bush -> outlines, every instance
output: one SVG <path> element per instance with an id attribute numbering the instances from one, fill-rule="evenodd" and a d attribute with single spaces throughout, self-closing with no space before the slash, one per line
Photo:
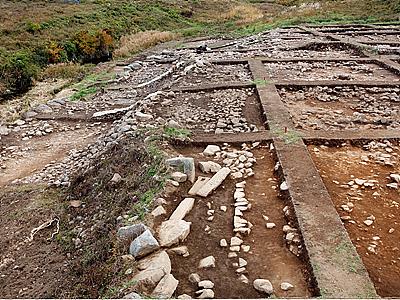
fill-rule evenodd
<path id="1" fill-rule="evenodd" d="M 0 77 L 2 81 L 6 86 L 12 93 L 19 93 L 27 91 L 33 83 L 33 80 L 37 75 L 39 71 L 39 67 L 34 63 L 33 57 L 31 53 L 25 50 L 21 50 L 3 59 L 5 61 L 0 66 Z"/>
<path id="2" fill-rule="evenodd" d="M 47 48 L 48 59 L 48 63 L 52 64 L 62 62 L 66 62 L 68 59 L 67 54 L 63 47 L 58 44 L 59 43 L 54 42 L 50 42 L 50 43 Z"/>
<path id="3" fill-rule="evenodd" d="M 108 60 L 112 58 L 111 54 L 113 49 L 113 39 L 110 33 L 106 30 L 102 30 L 93 34 L 86 31 L 82 31 L 77 34 L 72 42 L 76 45 L 76 51 L 77 55 L 82 62 L 87 63 L 96 63 Z"/>

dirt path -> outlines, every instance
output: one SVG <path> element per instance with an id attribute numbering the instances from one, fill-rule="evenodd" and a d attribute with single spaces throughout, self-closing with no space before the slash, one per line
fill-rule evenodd
<path id="1" fill-rule="evenodd" d="M 4 169 L 0 171 L 0 186 L 6 185 L 18 179 L 21 179 L 41 170 L 48 165 L 59 163 L 67 156 L 70 150 L 82 149 L 86 146 L 95 141 L 97 133 L 96 130 L 91 130 L 86 128 L 68 132 L 62 132 L 54 133 L 48 136 L 35 138 L 26 142 L 23 141 L 11 140 L 6 141 L 10 150 L 9 157 L 3 164 Z"/>

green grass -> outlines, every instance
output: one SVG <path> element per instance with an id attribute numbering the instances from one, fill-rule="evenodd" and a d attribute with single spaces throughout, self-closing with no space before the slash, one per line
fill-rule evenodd
<path id="1" fill-rule="evenodd" d="M 160 150 L 155 142 L 151 141 L 146 148 L 147 153 L 151 159 L 151 163 L 147 165 L 146 169 L 141 179 L 143 184 L 150 187 L 146 191 L 142 193 L 137 195 L 138 201 L 133 205 L 132 210 L 134 214 L 138 216 L 140 220 L 144 219 L 157 195 L 163 190 L 167 177 L 167 168 L 164 163 L 165 158 L 164 153 Z M 151 182 L 153 184 L 147 184 Z"/>
<path id="2" fill-rule="evenodd" d="M 168 127 L 164 127 L 164 135 L 169 139 L 185 139 L 191 136 L 191 131 L 186 129 L 180 128 Z"/>
<path id="3" fill-rule="evenodd" d="M 80 82 L 74 86 L 73 86 L 77 91 L 69 98 L 73 101 L 81 100 L 87 97 L 87 96 L 95 94 L 98 90 L 100 86 L 101 87 L 105 86 L 107 81 L 114 78 L 115 76 L 114 74 L 105 72 L 95 74 L 91 74 L 87 76 Z"/>
<path id="4" fill-rule="evenodd" d="M 294 144 L 302 140 L 300 133 L 290 129 L 286 129 L 286 133 L 284 129 L 276 127 L 277 126 L 271 126 L 271 128 L 270 129 L 273 134 L 277 136 L 285 142 L 283 143 L 290 144 Z"/>
<path id="5" fill-rule="evenodd" d="M 270 83 L 270 81 L 263 79 L 256 78 L 256 80 L 255 78 L 252 82 L 251 80 L 252 83 L 261 87 L 263 87 Z"/>

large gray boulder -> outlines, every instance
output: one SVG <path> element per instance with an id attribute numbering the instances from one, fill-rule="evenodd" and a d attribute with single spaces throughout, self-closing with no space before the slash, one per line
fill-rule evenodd
<path id="1" fill-rule="evenodd" d="M 179 167 L 183 166 L 183 170 L 186 175 L 191 183 L 194 183 L 195 179 L 195 166 L 194 159 L 190 157 L 177 157 L 173 158 L 167 159 L 165 163 L 169 166 L 175 167 Z"/>
<path id="2" fill-rule="evenodd" d="M 139 258 L 147 255 L 159 249 L 159 244 L 150 231 L 151 230 L 146 230 L 139 236 L 132 241 L 130 245 L 130 254 L 132 254 L 135 258 Z"/>

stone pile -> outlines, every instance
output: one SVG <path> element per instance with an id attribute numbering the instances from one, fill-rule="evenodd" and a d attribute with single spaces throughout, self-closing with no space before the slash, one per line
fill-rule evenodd
<path id="1" fill-rule="evenodd" d="M 178 127 L 183 127 L 192 130 L 202 130 L 205 132 L 222 133 L 259 131 L 257 126 L 248 122 L 243 114 L 243 109 L 246 103 L 246 99 L 254 94 L 254 90 L 250 89 L 236 90 L 228 89 L 226 90 L 217 90 L 206 94 L 205 92 L 193 93 L 175 93 L 171 92 L 167 94 L 163 93 L 158 94 L 153 100 L 153 103 L 150 107 L 152 115 L 157 115 L 160 122 L 164 124 L 168 124 L 172 121 L 176 123 Z"/>

